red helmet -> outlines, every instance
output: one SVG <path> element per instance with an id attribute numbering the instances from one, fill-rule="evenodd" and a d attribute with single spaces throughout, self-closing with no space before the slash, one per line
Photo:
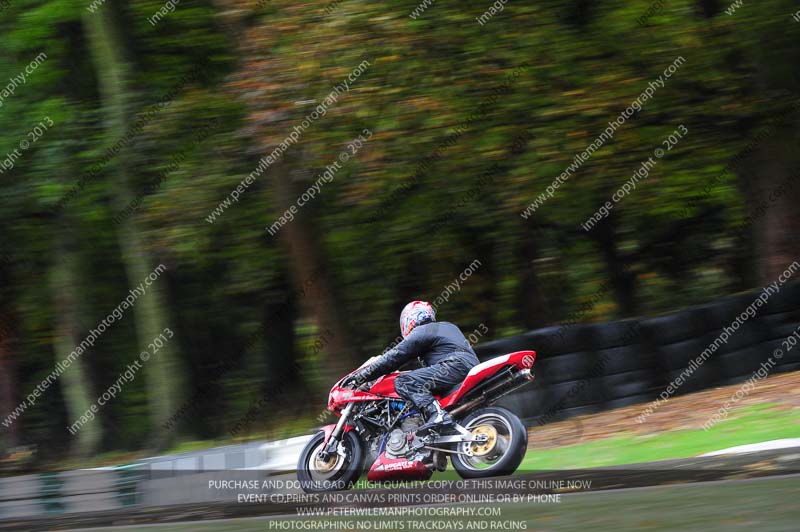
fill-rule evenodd
<path id="1" fill-rule="evenodd" d="M 429 322 L 435 321 L 435 311 L 429 302 L 422 301 L 412 301 L 405 306 L 401 313 L 400 320 L 401 337 L 406 338 L 416 326 Z"/>

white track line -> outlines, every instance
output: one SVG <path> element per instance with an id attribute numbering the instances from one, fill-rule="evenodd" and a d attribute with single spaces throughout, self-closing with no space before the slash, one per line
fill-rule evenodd
<path id="1" fill-rule="evenodd" d="M 735 454 L 742 454 L 761 451 L 792 448 L 797 448 L 800 452 L 800 438 L 789 438 L 785 439 L 781 439 L 752 444 L 737 446 L 707 453 L 700 455 L 701 457 Z"/>

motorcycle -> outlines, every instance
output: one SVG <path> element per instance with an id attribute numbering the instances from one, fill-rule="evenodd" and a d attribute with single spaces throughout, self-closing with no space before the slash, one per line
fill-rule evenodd
<path id="1" fill-rule="evenodd" d="M 418 434 L 417 430 L 424 424 L 424 418 L 411 403 L 404 401 L 395 391 L 394 380 L 401 372 L 390 373 L 356 389 L 341 387 L 342 383 L 350 374 L 338 381 L 330 391 L 328 409 L 340 417 L 338 422 L 321 428 L 306 445 L 298 459 L 297 474 L 302 489 L 308 493 L 350 489 L 369 466 L 367 479 L 372 482 L 426 480 L 436 471 L 446 471 L 448 455 L 455 470 L 462 478 L 471 479 L 512 474 L 522 461 L 527 447 L 527 431 L 517 416 L 505 408 L 490 406 L 501 397 L 531 382 L 534 377 L 531 371 L 536 355 L 535 351 L 519 351 L 494 358 L 475 366 L 460 384 L 437 397 L 442 407 L 450 413 L 455 424 Z M 370 364 L 374 357 L 365 362 L 358 370 Z"/>

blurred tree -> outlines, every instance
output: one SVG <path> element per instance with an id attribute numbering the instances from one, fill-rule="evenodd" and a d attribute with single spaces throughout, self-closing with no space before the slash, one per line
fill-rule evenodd
<path id="1" fill-rule="evenodd" d="M 244 100 L 248 110 L 248 127 L 256 153 L 264 158 L 278 147 L 304 117 L 297 110 L 296 101 L 304 99 L 318 74 L 309 79 L 302 70 L 293 72 L 285 62 L 286 50 L 279 55 L 271 52 L 273 48 L 302 28 L 294 26 L 283 30 L 265 17 L 248 24 L 245 20 L 246 8 L 241 10 L 242 18 L 235 18 L 232 7 L 238 3 L 218 0 L 217 4 L 227 13 L 226 21 L 230 34 L 237 34 L 241 65 L 230 88 Z M 316 210 L 313 205 L 304 206 L 300 215 L 281 228 L 280 239 L 286 251 L 294 285 L 298 290 L 304 290 L 304 284 L 313 278 L 314 290 L 301 301 L 308 316 L 314 320 L 319 330 L 331 332 L 324 348 L 325 355 L 316 362 L 326 383 L 338 378 L 358 361 L 360 350 L 353 340 L 347 316 L 346 303 L 338 294 L 335 270 L 330 267 L 315 218 Z M 274 210 L 265 225 L 269 226 L 284 213 L 316 178 L 310 153 L 302 148 L 292 147 L 265 171 Z"/>
<path id="2" fill-rule="evenodd" d="M 724 1 L 678 0 L 666 3 L 642 27 L 638 21 L 654 5 L 651 0 L 604 2 L 569 0 L 511 3 L 484 25 L 475 22 L 488 3 L 437 3 L 414 21 L 408 16 L 419 0 L 343 2 L 327 13 L 323 3 L 300 0 L 218 0 L 182 4 L 154 27 L 147 19 L 164 5 L 161 0 L 107 1 L 93 12 L 70 0 L 15 0 L 0 12 L 0 80 L 16 80 L 39 52 L 48 58 L 21 83 L 0 82 L 0 164 L 45 116 L 57 124 L 0 174 L 2 241 L 14 260 L 0 265 L 0 312 L 15 321 L 0 349 L 0 406 L 7 411 L 31 390 L 86 327 L 92 327 L 161 261 L 170 267 L 133 311 L 82 357 L 82 368 L 18 420 L 21 441 L 56 443 L 90 395 L 114 381 L 133 355 L 169 324 L 177 337 L 148 364 L 147 373 L 103 411 L 102 436 L 81 434 L 80 451 L 168 445 L 171 438 L 220 437 L 277 383 L 287 383 L 288 403 L 307 385 L 326 384 L 363 355 L 379 353 L 397 336 L 397 314 L 408 299 L 439 297 L 458 278 L 458 287 L 439 308 L 439 316 L 469 329 L 489 323 L 488 339 L 574 318 L 589 321 L 668 311 L 772 280 L 799 251 L 798 186 L 789 187 L 798 167 L 798 44 L 791 0 L 769 0 L 727 16 Z M 370 65 L 213 224 L 205 217 L 363 60 Z M 686 62 L 526 220 L 521 213 L 680 55 Z M 600 225 L 587 233 L 581 226 L 681 124 L 689 131 Z M 365 127 L 374 135 L 274 238 L 266 230 Z M 104 158 L 149 104 L 168 100 L 117 156 Z M 53 218 L 53 206 L 78 182 L 80 191 L 67 203 L 68 218 Z M 173 91 L 177 80 L 195 69 L 203 74 Z M 482 264 L 467 280 L 457 277 L 476 258 Z M 135 199 L 137 207 L 117 225 L 118 217 Z M 251 426 L 270 428 L 271 412 Z M 311 346 L 326 333 L 323 351 Z M 496 165 L 492 180 L 481 177 Z"/>
<path id="3" fill-rule="evenodd" d="M 108 0 L 95 14 L 87 11 L 82 15 L 89 45 L 99 82 L 107 137 L 111 139 L 124 139 L 133 126 L 133 79 L 130 44 L 127 40 L 125 14 L 116 0 Z M 161 449 L 172 443 L 172 433 L 161 429 L 182 398 L 182 370 L 176 350 L 176 342 L 170 342 L 147 362 L 148 394 L 151 421 L 153 425 L 150 440 L 152 446 Z M 137 286 L 152 272 L 155 265 L 135 218 L 127 218 L 118 225 L 119 244 L 125 264 L 129 287 Z M 169 312 L 162 297 L 162 290 L 156 282 L 148 288 L 148 293 L 137 302 L 133 311 L 136 318 L 136 327 L 140 348 L 145 349 L 169 324 Z M 135 199 L 131 189 L 134 151 L 123 148 L 111 164 L 114 174 L 114 199 L 117 210 L 122 211 Z"/>
<path id="4" fill-rule="evenodd" d="M 14 354 L 14 345 L 17 340 L 17 331 L 15 325 L 15 320 L 8 309 L 4 308 L 0 310 L 0 413 L 6 414 L 13 411 L 17 406 L 16 400 L 17 393 L 15 384 L 19 377 L 17 373 Z M 9 427 L 5 427 L 0 434 L 0 448 L 15 447 L 19 442 L 19 425 L 15 423 Z M 0 264 L 0 282 L 4 287 L 9 278 L 5 274 L 5 267 Z"/>
<path id="5" fill-rule="evenodd" d="M 80 309 L 80 271 L 76 258 L 74 238 L 70 230 L 72 226 L 66 219 L 67 215 L 62 213 L 59 226 L 64 228 L 60 233 L 55 249 L 51 282 L 56 320 L 56 339 L 54 343 L 55 365 L 67 359 L 83 339 L 82 313 Z M 79 426 L 76 441 L 71 450 L 73 454 L 85 458 L 90 456 L 98 450 L 102 435 L 100 421 L 86 417 L 87 410 L 94 404 L 96 393 L 88 374 L 85 360 L 81 355 L 61 375 L 61 389 L 66 403 L 69 426 L 77 422 Z"/>

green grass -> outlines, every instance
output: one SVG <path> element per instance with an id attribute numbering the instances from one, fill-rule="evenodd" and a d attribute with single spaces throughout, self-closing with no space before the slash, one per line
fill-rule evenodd
<path id="1" fill-rule="evenodd" d="M 783 438 L 800 437 L 800 409 L 778 410 L 771 404 L 763 404 L 742 409 L 708 430 L 681 430 L 648 435 L 626 433 L 607 439 L 540 451 L 535 449 L 529 450 L 519 470 L 569 469 L 616 465 L 695 456 L 705 453 L 730 447 Z"/>
<path id="2" fill-rule="evenodd" d="M 180 441 L 170 448 L 165 450 L 159 454 L 176 454 L 207 449 L 229 445 L 245 443 L 254 441 L 283 439 L 309 433 L 311 427 L 315 427 L 325 424 L 310 414 L 282 420 L 277 427 L 270 430 L 249 430 L 241 436 L 210 440 L 188 440 Z M 327 422 L 336 422 L 331 416 L 332 421 Z"/>
<path id="3" fill-rule="evenodd" d="M 530 449 L 518 471 L 569 469 L 616 465 L 695 456 L 704 453 L 729 447 L 782 438 L 800 437 L 800 409 L 778 409 L 772 402 L 738 409 L 735 414 L 706 431 L 701 429 L 672 431 L 648 435 L 625 433 L 607 439 L 544 450 Z M 164 453 L 169 454 L 200 450 L 212 447 L 253 440 L 254 434 L 249 434 L 247 438 L 231 440 L 183 441 Z M 64 468 L 87 467 L 125 463 L 140 457 L 141 453 L 108 453 L 96 457 L 89 462 L 61 464 L 71 466 Z M 306 428 L 320 424 L 312 418 L 297 418 L 290 428 L 280 431 L 282 436 L 295 435 L 300 427 Z M 435 475 L 437 479 L 458 478 L 451 468 L 447 473 Z M 279 437 L 272 431 L 271 438 Z"/>
<path id="4" fill-rule="evenodd" d="M 160 454 L 177 454 L 203 450 L 231 444 L 233 442 L 226 440 L 184 440 L 178 442 L 172 447 L 164 451 Z"/>
<path id="5" fill-rule="evenodd" d="M 529 450 L 518 471 L 570 469 L 617 465 L 696 456 L 703 453 L 735 446 L 782 438 L 800 437 L 800 409 L 777 409 L 775 404 L 765 403 L 741 409 L 709 430 L 683 430 L 644 435 L 624 433 L 612 438 L 545 450 Z M 236 442 L 226 441 L 193 441 L 181 443 L 168 452 L 173 453 L 192 451 Z M 447 473 L 435 475 L 437 479 L 458 478 L 451 468 Z M 308 427 L 308 420 L 303 419 L 301 424 Z M 108 464 L 110 456 L 101 462 Z"/>

